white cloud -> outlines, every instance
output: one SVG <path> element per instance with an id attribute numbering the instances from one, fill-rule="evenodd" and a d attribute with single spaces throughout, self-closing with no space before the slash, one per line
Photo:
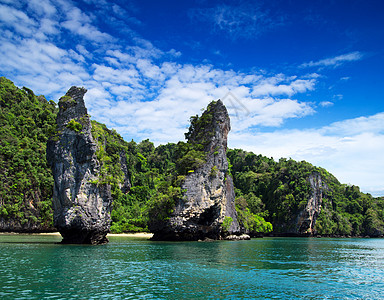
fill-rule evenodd
<path id="1" fill-rule="evenodd" d="M 168 55 L 169 54 L 174 57 L 177 58 L 181 56 L 183 54 L 179 51 L 174 50 L 176 49 L 172 49 L 168 51 Z"/>
<path id="2" fill-rule="evenodd" d="M 329 101 L 323 101 L 318 104 L 322 107 L 330 107 L 334 105 L 334 103 Z"/>
<path id="3" fill-rule="evenodd" d="M 11 74 L 10 79 L 14 80 L 18 84 L 30 87 L 37 93 L 56 98 L 72 85 L 84 85 L 84 82 L 89 76 L 85 68 L 76 62 L 80 57 L 74 52 L 65 50 L 47 41 L 39 41 L 35 39 L 22 39 L 12 40 L 0 37 L 0 56 L 4 58 L 0 62 L 0 67 L 4 74 Z"/>
<path id="4" fill-rule="evenodd" d="M 341 94 L 335 94 L 337 95 L 333 95 L 333 99 L 336 100 L 341 100 L 345 97 Z"/>
<path id="5" fill-rule="evenodd" d="M 82 45 L 76 45 L 76 50 L 81 54 L 85 56 L 89 56 L 88 57 L 91 55 L 87 49 Z"/>
<path id="6" fill-rule="evenodd" d="M 164 53 L 159 49 L 157 48 L 149 41 L 136 36 L 136 37 L 133 38 L 133 43 L 136 45 L 127 47 L 127 50 L 133 53 L 136 58 L 157 58 L 161 57 Z"/>
<path id="7" fill-rule="evenodd" d="M 131 64 L 135 63 L 136 59 L 135 57 L 127 53 L 123 53 L 122 51 L 118 50 L 108 50 L 107 49 L 106 54 L 112 57 L 117 59 L 120 62 L 116 65 L 119 65 L 120 63 L 127 64 L 125 63 Z"/>
<path id="8" fill-rule="evenodd" d="M 261 99 L 243 98 L 240 103 L 245 106 L 243 108 L 238 104 L 234 104 L 239 111 L 240 109 L 240 116 L 233 118 L 232 119 L 233 126 L 232 127 L 234 131 L 239 132 L 255 126 L 262 127 L 278 127 L 282 125 L 286 119 L 293 118 L 298 118 L 315 113 L 312 107 L 306 103 L 302 103 L 296 100 L 288 99 L 283 99 L 265 98 Z M 231 113 L 231 109 L 229 109 L 229 113 Z"/>
<path id="9" fill-rule="evenodd" d="M 28 17 L 25 13 L 17 9 L 4 5 L 0 4 L 0 21 L 8 27 L 13 28 L 16 32 L 25 36 L 29 35 L 33 32 L 33 28 L 36 26 L 36 22 L 32 18 Z"/>
<path id="10" fill-rule="evenodd" d="M 340 55 L 335 57 L 323 59 L 318 61 L 312 61 L 308 63 L 303 63 L 300 67 L 304 68 L 311 67 L 337 67 L 347 62 L 356 61 L 360 60 L 363 58 L 363 54 L 359 51 L 355 51 L 347 54 Z"/>
<path id="11" fill-rule="evenodd" d="M 59 32 L 58 25 L 55 21 L 45 18 L 40 21 L 40 26 L 39 31 L 40 31 L 45 34 L 51 35 L 58 34 Z"/>
<path id="12" fill-rule="evenodd" d="M 112 39 L 112 38 L 109 34 L 99 31 L 95 26 L 91 25 L 91 20 L 89 16 L 84 13 L 79 9 L 75 7 L 73 7 L 66 13 L 67 19 L 61 23 L 61 26 L 71 31 L 72 33 L 77 34 L 86 38 L 89 40 L 97 42 L 103 42 Z"/>
<path id="13" fill-rule="evenodd" d="M 38 15 L 40 17 L 44 16 L 47 17 L 55 15 L 57 11 L 56 7 L 48 0 L 28 0 L 28 7 L 33 13 Z"/>
<path id="14" fill-rule="evenodd" d="M 94 64 L 93 67 L 94 67 L 93 78 L 98 82 L 108 82 L 112 84 L 119 84 L 119 85 L 123 84 L 139 88 L 144 88 L 139 82 L 139 74 L 137 70 L 133 67 L 128 68 L 124 69 L 117 69 L 107 66 Z"/>
<path id="15" fill-rule="evenodd" d="M 292 96 L 298 93 L 303 93 L 314 89 L 315 79 L 304 80 L 302 79 L 291 80 L 290 78 L 284 78 L 280 75 L 281 76 L 272 77 L 264 79 L 258 86 L 253 89 L 252 95 L 257 97 L 260 96 L 274 96 L 281 95 Z M 289 84 L 280 84 L 280 82 L 289 80 Z"/>
<path id="16" fill-rule="evenodd" d="M 337 122 L 323 128 L 323 132 L 329 134 L 336 133 L 344 135 L 354 135 L 366 133 L 370 132 L 373 133 L 384 133 L 384 113 L 379 113 L 372 116 L 366 117 L 361 117 L 353 119 Z"/>
<path id="17" fill-rule="evenodd" d="M 362 190 L 378 196 L 383 195 L 382 172 L 384 168 L 384 161 L 382 157 L 382 149 L 384 149 L 384 112 L 375 115 L 337 122 L 317 130 L 310 129 L 298 130 L 276 130 L 272 132 L 258 132 L 254 133 L 236 132 L 230 133 L 229 142 L 230 147 L 244 149 L 278 159 L 282 157 L 298 160 L 305 160 L 315 165 L 323 167 L 333 174 L 343 183 L 359 185 Z"/>

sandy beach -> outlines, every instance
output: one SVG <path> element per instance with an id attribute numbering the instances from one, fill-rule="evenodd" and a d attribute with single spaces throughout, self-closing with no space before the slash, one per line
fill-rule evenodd
<path id="1" fill-rule="evenodd" d="M 153 235 L 152 233 L 140 232 L 138 233 L 129 233 L 113 234 L 111 233 L 106 236 L 109 237 L 133 237 L 148 238 L 148 239 L 152 237 Z"/>
<path id="2" fill-rule="evenodd" d="M 150 239 L 153 235 L 152 233 L 140 232 L 138 233 L 129 233 L 113 234 L 111 233 L 106 236 L 108 237 L 129 237 L 146 238 Z M 59 232 L 39 233 L 21 233 L 5 232 L 1 232 L 0 235 L 2 234 L 7 235 L 13 234 L 24 235 L 37 235 L 56 236 L 60 236 L 60 234 Z"/>

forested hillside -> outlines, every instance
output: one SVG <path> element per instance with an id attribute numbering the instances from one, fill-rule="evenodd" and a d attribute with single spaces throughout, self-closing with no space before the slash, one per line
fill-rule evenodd
<path id="1" fill-rule="evenodd" d="M 323 195 L 320 214 L 317 219 L 315 229 L 318 235 L 351 235 L 356 236 L 363 235 L 378 236 L 384 233 L 384 198 L 373 198 L 371 195 L 360 192 L 359 187 L 342 184 L 331 174 L 322 168 L 316 167 L 305 161 L 299 162 L 282 158 L 277 162 L 269 158 L 239 149 L 229 150 L 227 154 L 232 164 L 232 173 L 234 177 L 234 183 L 237 190 L 237 202 L 246 203 L 252 212 L 261 214 L 274 225 L 274 233 L 283 233 L 290 232 L 290 228 L 294 223 L 298 215 L 305 207 L 312 192 L 308 179 L 311 174 L 319 174 L 324 184 Z"/>
<path id="2" fill-rule="evenodd" d="M 0 82 L 0 221 L 2 230 L 47 230 L 52 229 L 52 212 L 51 203 L 53 180 L 50 169 L 47 165 L 46 156 L 46 145 L 48 138 L 55 128 L 57 110 L 55 102 L 46 100 L 43 96 L 37 96 L 28 88 L 19 89 L 8 79 L 1 77 Z"/>
<path id="3" fill-rule="evenodd" d="M 301 211 L 306 207 L 309 198 L 313 192 L 308 179 L 310 175 L 319 174 L 324 182 L 323 197 L 320 214 L 317 218 L 315 229 L 317 234 L 328 235 L 365 235 L 378 236 L 384 233 L 384 198 L 374 198 L 368 194 L 361 193 L 358 187 L 340 184 L 337 179 L 322 168 L 315 167 L 309 163 L 283 159 L 278 161 L 238 149 L 228 150 L 227 154 L 230 164 L 230 176 L 233 176 L 236 194 L 236 207 L 239 223 L 250 233 L 255 235 L 270 232 L 273 224 L 274 233 L 285 233 L 291 229 Z M 43 96 L 37 96 L 27 88 L 20 89 L 14 86 L 12 82 L 2 76 L 0 85 L 0 231 L 40 231 L 53 230 L 51 201 L 53 184 L 52 174 L 46 163 L 46 144 L 48 139 L 55 131 L 57 108 L 55 102 L 46 100 Z M 194 144 L 182 142 L 175 144 L 170 143 L 156 147 L 148 140 L 127 142 L 114 130 L 110 130 L 103 124 L 92 120 L 92 135 L 98 146 L 96 153 L 101 165 L 100 183 L 111 183 L 113 203 L 111 232 L 128 232 L 147 231 L 149 223 L 166 219 L 174 208 L 175 202 L 182 195 L 181 184 L 187 174 L 195 169 L 205 161 L 204 138 L 201 143 Z M 193 129 L 204 125 L 205 119 L 193 115 L 190 129 L 186 134 L 187 139 Z"/>
<path id="4" fill-rule="evenodd" d="M 181 189 L 177 186 L 172 185 L 176 180 L 172 174 L 175 169 L 175 163 L 173 163 L 175 144 L 169 144 L 155 148 L 153 144 L 148 140 L 144 140 L 138 144 L 134 141 L 128 142 L 124 141 L 116 131 L 107 129 L 105 125 L 92 120 L 92 133 L 98 144 L 97 156 L 101 164 L 101 173 L 104 181 L 111 184 L 112 190 L 113 201 L 112 222 L 111 231 L 116 233 L 127 232 L 148 231 L 149 216 L 156 217 L 163 214 L 166 215 L 168 210 L 172 209 L 173 203 L 173 197 L 181 195 Z M 122 167 L 125 163 L 127 167 L 126 170 Z M 167 199 L 168 204 L 162 200 Z M 125 181 L 125 188 L 120 188 L 124 186 Z"/>

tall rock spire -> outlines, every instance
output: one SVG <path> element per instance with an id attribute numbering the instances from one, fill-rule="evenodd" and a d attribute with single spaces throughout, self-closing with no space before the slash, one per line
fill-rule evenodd
<path id="1" fill-rule="evenodd" d="M 59 99 L 59 112 L 57 118 L 57 134 L 48 141 L 47 150 L 47 159 L 51 167 L 54 178 L 53 207 L 54 211 L 54 225 L 59 231 L 63 237 L 62 243 L 77 243 L 100 244 L 108 242 L 106 235 L 109 231 L 111 220 L 110 216 L 112 200 L 109 185 L 99 182 L 99 163 L 96 156 L 96 146 L 91 134 L 91 124 L 84 101 L 83 97 L 86 92 L 85 88 L 71 87 L 65 95 Z"/>
<path id="2" fill-rule="evenodd" d="M 154 239 L 163 240 L 195 240 L 208 238 L 213 239 L 221 239 L 230 234 L 235 234 L 240 232 L 235 205 L 235 196 L 232 178 L 230 174 L 226 155 L 227 145 L 227 136 L 230 129 L 230 119 L 227 110 L 221 100 L 211 102 L 200 118 L 196 117 L 191 118 L 192 123 L 186 136 L 188 143 L 202 147 L 206 154 L 206 162 L 194 170 L 190 170 L 182 184 L 183 197 L 177 201 L 175 209 L 167 222 L 163 226 L 151 229 L 154 233 Z"/>

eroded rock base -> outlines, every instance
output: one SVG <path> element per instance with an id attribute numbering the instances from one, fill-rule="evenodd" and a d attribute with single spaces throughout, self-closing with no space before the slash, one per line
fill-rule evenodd
<path id="1" fill-rule="evenodd" d="M 96 230 L 90 231 L 75 229 L 72 229 L 68 230 L 61 230 L 60 233 L 64 239 L 60 242 L 63 244 L 84 244 L 99 245 L 108 243 L 109 241 L 107 237 L 107 232 L 103 232 L 97 231 Z"/>

